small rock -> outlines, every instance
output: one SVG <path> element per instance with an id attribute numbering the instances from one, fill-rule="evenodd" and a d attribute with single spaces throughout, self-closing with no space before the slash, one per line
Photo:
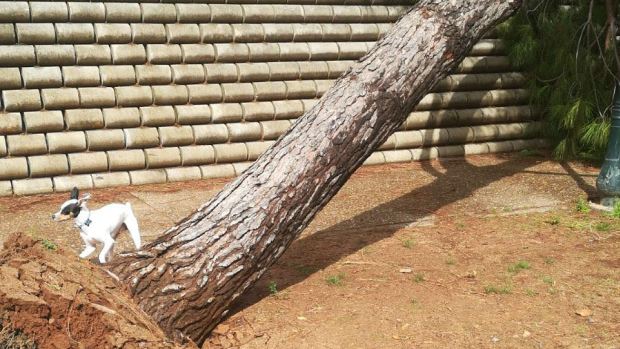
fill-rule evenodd
<path id="1" fill-rule="evenodd" d="M 583 317 L 588 317 L 592 315 L 592 310 L 591 310 L 587 308 L 583 308 L 583 309 L 578 310 L 577 309 L 576 314 Z"/>
<path id="2" fill-rule="evenodd" d="M 401 273 L 411 273 L 412 271 L 412 269 L 410 268 L 402 268 L 398 271 Z"/>
<path id="3" fill-rule="evenodd" d="M 531 336 L 531 333 L 529 331 L 525 330 L 524 331 L 522 335 L 523 338 L 527 338 Z"/>
<path id="4" fill-rule="evenodd" d="M 397 335 L 393 335 L 392 338 L 396 340 L 400 340 L 400 337 Z"/>
<path id="5" fill-rule="evenodd" d="M 213 333 L 217 334 L 224 335 L 230 330 L 230 326 L 226 324 L 219 324 L 213 331 Z"/>
<path id="6" fill-rule="evenodd" d="M 475 279 L 477 276 L 477 272 L 474 270 L 469 272 L 464 275 L 465 278 Z"/>
<path id="7" fill-rule="evenodd" d="M 54 323 L 55 321 L 55 319 L 54 318 L 50 318 L 48 321 L 48 322 L 50 325 Z"/>
<path id="8" fill-rule="evenodd" d="M 491 341 L 495 343 L 499 342 L 501 340 L 496 336 L 492 336 Z"/>
<path id="9" fill-rule="evenodd" d="M 302 321 L 307 320 L 307 318 L 303 316 L 298 316 L 297 319 Z"/>

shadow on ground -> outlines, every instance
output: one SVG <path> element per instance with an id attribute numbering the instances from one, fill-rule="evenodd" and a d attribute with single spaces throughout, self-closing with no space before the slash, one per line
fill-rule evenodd
<path id="1" fill-rule="evenodd" d="M 268 284 L 272 281 L 276 282 L 279 291 L 303 281 L 310 275 L 335 263 L 344 257 L 352 254 L 378 241 L 388 238 L 408 223 L 414 222 L 430 215 L 443 207 L 472 195 L 475 191 L 503 178 L 516 174 L 545 160 L 544 158 L 526 157 L 511 161 L 512 155 L 508 160 L 495 165 L 477 166 L 462 160 L 437 160 L 445 167 L 445 172 L 438 171 L 430 162 L 421 162 L 422 169 L 436 178 L 431 183 L 416 189 L 402 196 L 361 213 L 349 219 L 295 241 L 278 261 L 254 286 L 243 295 L 231 313 L 236 313 L 268 296 L 269 292 Z M 395 217 L 397 221 L 386 222 L 385 216 Z"/>

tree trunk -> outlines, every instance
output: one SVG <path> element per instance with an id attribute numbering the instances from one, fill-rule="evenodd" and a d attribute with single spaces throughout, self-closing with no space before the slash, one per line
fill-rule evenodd
<path id="1" fill-rule="evenodd" d="M 437 82 L 451 72 L 486 31 L 513 13 L 520 4 L 520 0 L 422 0 L 396 23 L 386 36 L 364 57 L 341 77 L 319 102 L 249 168 L 212 199 L 139 252 L 117 258 L 109 269 L 128 282 L 135 301 L 158 322 L 166 333 L 176 339 L 188 336 L 198 343 L 202 343 L 211 330 L 226 314 L 232 302 L 258 279 L 278 258 L 371 153 L 401 125 L 410 111 Z"/>

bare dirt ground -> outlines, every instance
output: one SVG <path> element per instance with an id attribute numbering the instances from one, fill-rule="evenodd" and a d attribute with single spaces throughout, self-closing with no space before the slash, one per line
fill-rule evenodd
<path id="1" fill-rule="evenodd" d="M 598 212 L 581 213 L 576 210 L 577 199 L 596 194 L 593 186 L 599 169 L 573 163 L 561 165 L 546 158 L 513 154 L 361 168 L 270 271 L 241 300 L 231 317 L 218 327 L 206 347 L 285 348 L 620 348 L 620 220 Z M 131 201 L 139 220 L 146 241 L 151 239 L 217 192 L 226 180 L 93 190 L 92 208 L 114 201 Z M 79 253 L 81 246 L 77 232 L 70 223 L 53 223 L 49 217 L 69 194 L 58 194 L 32 197 L 0 199 L 0 240 L 16 230 L 47 240 Z M 118 251 L 130 248 L 128 236 L 121 236 Z"/>

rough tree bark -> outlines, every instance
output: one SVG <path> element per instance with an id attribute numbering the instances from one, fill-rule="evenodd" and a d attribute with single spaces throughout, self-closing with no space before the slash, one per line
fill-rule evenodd
<path id="1" fill-rule="evenodd" d="M 232 301 L 257 280 L 277 259 L 371 153 L 399 127 L 416 104 L 437 82 L 451 72 L 486 31 L 513 13 L 520 4 L 520 0 L 422 0 L 396 23 L 386 36 L 364 57 L 341 77 L 322 99 L 248 169 L 212 199 L 139 252 L 116 259 L 110 270 L 129 283 L 134 300 L 173 338 L 182 339 L 187 336 L 200 343 L 226 314 Z"/>

